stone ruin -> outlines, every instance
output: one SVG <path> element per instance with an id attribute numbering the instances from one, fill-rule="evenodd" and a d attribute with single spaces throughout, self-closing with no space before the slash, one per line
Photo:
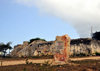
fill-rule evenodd
<path id="1" fill-rule="evenodd" d="M 25 41 L 24 43 L 23 41 L 23 44 L 18 45 L 14 47 L 14 48 L 10 54 L 12 57 L 27 57 L 38 56 L 47 55 L 51 55 L 50 48 L 50 47 L 53 43 L 53 41 L 49 41 L 49 42 L 41 40 L 37 40 L 33 41 L 33 42 L 29 44 L 29 43 Z"/>
<path id="2" fill-rule="evenodd" d="M 56 51 L 57 48 L 53 48 L 56 47 L 57 47 L 59 43 L 60 43 L 61 45 L 65 43 L 60 39 L 63 37 L 64 39 L 64 36 L 58 36 L 57 36 L 55 41 L 48 41 L 36 40 L 31 43 L 28 43 L 28 41 L 23 42 L 23 44 L 20 44 L 14 47 L 14 48 L 10 54 L 12 57 L 30 57 L 35 56 L 50 55 L 54 55 L 55 53 L 55 51 L 58 52 L 60 51 Z M 69 45 L 70 49 L 69 48 L 70 54 L 69 55 L 73 57 L 74 56 L 81 55 L 79 54 L 84 54 L 88 56 L 95 55 L 95 53 L 100 53 L 100 41 L 94 40 L 90 38 L 81 38 L 77 39 L 72 39 L 70 43 L 70 40 L 68 40 L 69 42 L 67 43 L 71 45 Z M 59 42 L 60 40 L 61 42 L 61 43 Z M 70 39 L 69 36 L 68 38 Z M 65 36 L 67 36 L 66 34 Z"/>
<path id="3" fill-rule="evenodd" d="M 54 56 L 54 61 L 56 64 L 60 64 L 68 62 L 70 53 L 70 37 L 67 35 L 63 35 L 65 36 L 56 36 L 56 40 L 55 40 L 53 45 L 51 47 L 52 49 L 51 50 Z"/>
<path id="4" fill-rule="evenodd" d="M 81 38 L 77 39 L 72 39 L 71 42 L 70 52 L 70 56 L 76 56 L 82 54 L 86 55 L 87 56 L 95 55 L 95 53 L 100 53 L 100 41 L 99 40 L 95 40 L 90 38 Z"/>

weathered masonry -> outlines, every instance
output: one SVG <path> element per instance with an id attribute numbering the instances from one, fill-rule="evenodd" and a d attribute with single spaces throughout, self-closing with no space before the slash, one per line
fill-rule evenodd
<path id="1" fill-rule="evenodd" d="M 54 56 L 54 62 L 58 64 L 60 64 L 68 62 L 70 53 L 70 37 L 67 35 L 63 35 L 65 36 L 56 36 L 56 40 L 54 42 L 54 47 L 50 47 L 52 48 L 52 52 Z"/>

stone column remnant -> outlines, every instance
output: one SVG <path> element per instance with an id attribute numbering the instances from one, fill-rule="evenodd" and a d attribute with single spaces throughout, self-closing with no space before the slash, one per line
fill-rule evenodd
<path id="1" fill-rule="evenodd" d="M 64 63 L 68 62 L 70 53 L 70 38 L 67 34 L 63 36 L 56 36 L 56 39 L 54 43 L 54 61 L 57 63 Z"/>

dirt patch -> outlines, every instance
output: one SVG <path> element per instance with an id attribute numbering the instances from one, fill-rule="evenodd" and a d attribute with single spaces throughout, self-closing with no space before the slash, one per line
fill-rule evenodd
<path id="1" fill-rule="evenodd" d="M 18 65 L 4 66 L 0 67 L 0 71 L 100 71 L 100 62 L 99 64 L 100 60 L 85 60 L 83 61 L 75 61 L 71 62 L 72 64 L 68 65 L 70 64 L 62 65 L 51 66 L 47 65 L 43 64 L 45 65 L 38 64 L 34 63 L 36 64 L 24 64 Z M 77 64 L 79 65 L 73 65 L 74 64 L 72 63 Z"/>
<path id="2" fill-rule="evenodd" d="M 5 66 L 13 65 L 26 64 L 26 58 L 14 58 L 16 59 L 12 58 L 7 58 L 3 59 L 0 59 L 0 65 L 2 60 L 2 65 Z M 97 56 L 95 57 L 89 57 L 75 58 L 70 58 L 71 61 L 76 61 L 89 60 L 100 60 L 100 55 L 99 57 Z M 35 63 L 43 63 L 47 61 L 52 62 L 54 60 L 52 59 L 31 59 L 33 58 L 27 60 L 30 62 Z"/>
<path id="3" fill-rule="evenodd" d="M 100 56 L 90 56 L 92 57 L 87 57 L 75 58 L 70 58 L 70 60 L 75 61 L 88 60 L 100 60 Z"/>

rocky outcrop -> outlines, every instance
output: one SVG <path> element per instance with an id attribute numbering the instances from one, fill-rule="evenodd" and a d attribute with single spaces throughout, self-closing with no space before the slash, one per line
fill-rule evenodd
<path id="1" fill-rule="evenodd" d="M 39 40 L 35 40 L 37 41 L 34 41 L 31 43 L 27 45 L 24 45 L 24 44 L 19 47 L 17 46 L 15 46 L 13 51 L 11 52 L 11 56 L 16 57 L 23 57 L 21 56 L 26 57 L 38 55 L 40 56 L 43 55 L 50 55 L 50 47 L 53 43 L 53 41 L 48 41 L 50 42 Z M 36 54 L 36 50 L 38 53 L 39 54 Z M 19 49 L 20 47 L 20 51 Z M 24 47 L 23 48 L 23 46 L 24 46 Z"/>
<path id="2" fill-rule="evenodd" d="M 28 41 L 24 41 L 23 44 L 19 44 L 15 46 L 14 47 L 14 48 L 10 55 L 14 57 L 18 57 L 18 52 L 25 48 L 27 45 L 28 47 Z"/>
<path id="3" fill-rule="evenodd" d="M 13 50 L 10 55 L 13 57 L 23 57 L 21 56 L 26 57 L 33 56 L 40 55 L 38 56 L 45 55 L 52 55 L 53 54 L 52 50 L 55 50 L 51 47 L 55 47 L 54 43 L 53 45 L 54 41 L 46 41 L 40 40 L 36 40 L 31 43 L 26 42 L 28 41 L 22 42 L 24 43 L 16 46 L 15 46 Z M 98 53 L 100 53 L 100 41 L 95 40 L 88 38 L 82 38 L 78 39 L 72 39 L 70 45 L 71 43 L 70 50 L 70 55 L 73 55 L 82 54 L 80 53 L 88 55 L 93 55 L 97 52 Z"/>
<path id="4" fill-rule="evenodd" d="M 14 57 L 18 57 L 18 52 L 23 49 L 21 44 L 19 45 L 14 46 L 14 48 L 10 55 Z"/>
<path id="5" fill-rule="evenodd" d="M 98 53 L 100 53 L 100 41 L 95 40 L 87 38 L 79 38 L 81 39 L 77 39 L 71 40 L 70 54 L 71 55 L 84 54 L 89 55 L 93 55 L 97 52 Z"/>

